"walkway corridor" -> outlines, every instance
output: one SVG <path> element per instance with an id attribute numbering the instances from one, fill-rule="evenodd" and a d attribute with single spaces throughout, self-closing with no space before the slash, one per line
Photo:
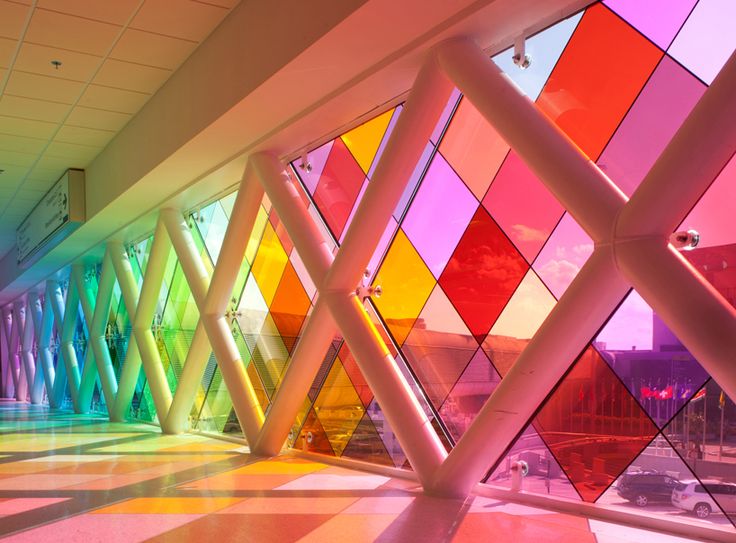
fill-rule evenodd
<path id="1" fill-rule="evenodd" d="M 52 542 L 115 543 L 209 541 L 220 543 L 228 541 L 273 543 L 303 541 L 362 543 L 371 541 L 442 542 L 450 541 L 547 542 L 681 542 L 687 540 L 478 497 L 461 502 L 423 497 L 414 482 L 359 472 L 289 457 L 261 461 L 249 456 L 244 446 L 194 435 L 162 436 L 155 426 L 107 423 L 102 417 L 49 412 L 46 408 L 0 402 L 0 534 L 5 542 Z"/>

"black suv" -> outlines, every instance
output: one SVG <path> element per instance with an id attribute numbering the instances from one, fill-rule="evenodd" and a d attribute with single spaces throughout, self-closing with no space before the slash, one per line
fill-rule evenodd
<path id="1" fill-rule="evenodd" d="M 679 483 L 678 479 L 653 471 L 637 473 L 628 473 L 623 475 L 617 486 L 617 491 L 620 496 L 638 506 L 643 507 L 653 502 L 671 503 L 672 492 Z"/>

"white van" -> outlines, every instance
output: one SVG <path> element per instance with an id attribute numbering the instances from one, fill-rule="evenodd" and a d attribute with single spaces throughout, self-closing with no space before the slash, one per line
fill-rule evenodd
<path id="1" fill-rule="evenodd" d="M 736 513 L 736 484 L 707 480 L 702 482 L 696 481 L 683 481 L 674 488 L 672 495 L 672 504 L 681 509 L 692 512 L 699 518 L 706 518 L 714 511 L 722 510 L 726 513 Z"/>

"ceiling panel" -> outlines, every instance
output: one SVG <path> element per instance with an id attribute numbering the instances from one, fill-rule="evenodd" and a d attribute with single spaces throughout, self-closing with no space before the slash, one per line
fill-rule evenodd
<path id="1" fill-rule="evenodd" d="M 57 123 L 61 122 L 70 110 L 70 106 L 65 104 L 61 104 L 54 102 L 32 99 L 6 94 L 0 98 L 0 115 L 52 122 Z"/>
<path id="2" fill-rule="evenodd" d="M 111 87 L 96 85 L 89 85 L 80 99 L 79 104 L 85 106 L 131 114 L 135 113 L 147 102 L 151 95 L 150 94 L 124 90 Z"/>
<path id="3" fill-rule="evenodd" d="M 45 150 L 45 155 L 63 157 L 69 157 L 88 161 L 92 159 L 101 151 L 102 147 L 88 146 L 53 140 Z"/>
<path id="4" fill-rule="evenodd" d="M 51 138 L 57 127 L 56 124 L 47 122 L 25 119 L 4 116 L 0 116 L 0 133 L 15 136 L 22 136 L 34 138 L 47 139 Z"/>
<path id="5" fill-rule="evenodd" d="M 17 46 L 17 41 L 7 38 L 0 38 L 0 68 L 8 68 L 12 59 L 14 53 Z"/>
<path id="6" fill-rule="evenodd" d="M 109 49 L 114 39 L 121 30 L 120 26 L 114 25 L 41 9 L 35 9 L 24 41 L 96 55 L 104 55 Z"/>
<path id="7" fill-rule="evenodd" d="M 29 7 L 4 0 L 0 0 L 0 33 L 0 37 L 5 37 L 17 40 L 20 36 L 24 27 L 29 10 Z"/>
<path id="8" fill-rule="evenodd" d="M 169 70 L 125 62 L 108 58 L 94 80 L 94 83 L 115 87 L 123 89 L 147 93 L 154 93 L 170 76 L 172 72 Z"/>
<path id="9" fill-rule="evenodd" d="M 33 165 L 37 158 L 37 154 L 25 153 L 21 152 L 0 150 L 0 163 L 3 163 L 3 168 L 7 169 L 10 166 L 14 166 L 26 169 Z"/>
<path id="10" fill-rule="evenodd" d="M 12 135 L 0 133 L 0 150 L 14 151 L 38 154 L 43 150 L 47 140 L 41 139 L 22 137 L 16 135 Z"/>
<path id="11" fill-rule="evenodd" d="M 14 190 L 16 188 L 28 171 L 28 167 L 19 166 L 10 164 L 2 165 L 3 172 L 0 176 L 0 187 L 4 190 L 10 189 Z"/>
<path id="12" fill-rule="evenodd" d="M 114 137 L 115 133 L 110 131 L 93 129 L 74 126 L 64 125 L 59 130 L 54 140 L 69 143 L 74 143 L 91 146 L 104 147 Z"/>
<path id="13" fill-rule="evenodd" d="M 50 76 L 58 78 L 85 82 L 93 76 L 95 71 L 102 61 L 102 57 L 76 52 L 26 42 L 22 45 L 14 66 L 15 70 Z M 58 69 L 51 63 L 56 60 L 63 63 Z"/>
<path id="14" fill-rule="evenodd" d="M 130 26 L 134 28 L 200 42 L 212 31 L 227 14 L 228 10 L 218 6 L 185 0 L 147 0 L 133 20 Z"/>
<path id="15" fill-rule="evenodd" d="M 13 70 L 6 86 L 5 93 L 20 96 L 50 101 L 67 104 L 74 104 L 84 88 L 84 83 L 49 76 L 45 76 Z"/>
<path id="16" fill-rule="evenodd" d="M 38 0 L 38 7 L 90 19 L 119 25 L 123 25 L 134 12 L 142 0 Z"/>
<path id="17" fill-rule="evenodd" d="M 67 125 L 105 130 L 116 131 L 120 130 L 130 119 L 132 115 L 78 106 L 72 112 L 66 121 Z"/>
<path id="18" fill-rule="evenodd" d="M 198 44 L 197 42 L 170 37 L 134 29 L 127 29 L 110 54 L 111 58 L 168 69 L 175 69 L 191 54 Z"/>

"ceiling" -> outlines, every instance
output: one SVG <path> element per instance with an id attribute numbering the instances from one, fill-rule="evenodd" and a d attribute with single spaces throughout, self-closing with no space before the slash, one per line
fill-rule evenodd
<path id="1" fill-rule="evenodd" d="M 236 5 L 238 0 L 0 0 L 0 171 L 0 256 L 14 246 L 16 227 L 67 168 L 85 168 Z M 51 61 L 62 62 L 57 69 Z"/>

